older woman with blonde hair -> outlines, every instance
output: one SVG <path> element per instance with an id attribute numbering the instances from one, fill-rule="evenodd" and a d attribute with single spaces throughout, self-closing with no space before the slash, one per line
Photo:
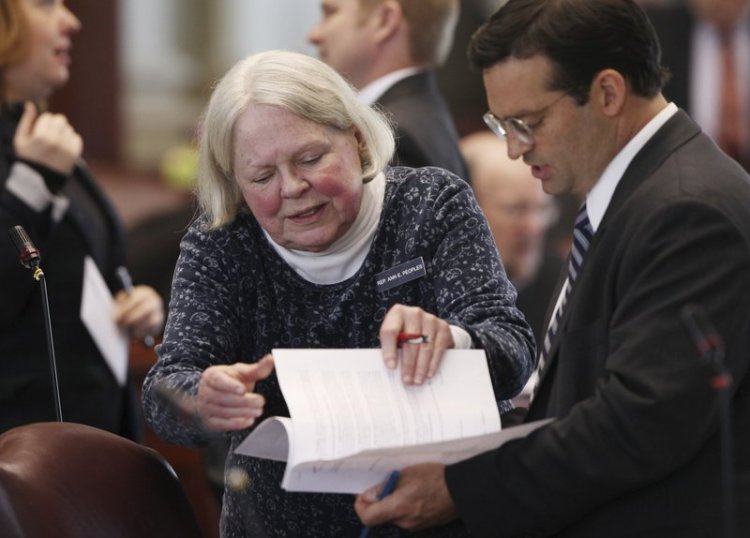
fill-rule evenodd
<path id="1" fill-rule="evenodd" d="M 205 444 L 214 432 L 224 432 L 232 444 L 226 469 L 243 469 L 251 479 L 242 489 L 227 481 L 221 526 L 222 536 L 352 536 L 360 529 L 349 495 L 286 493 L 280 487 L 284 463 L 233 455 L 233 450 L 262 416 L 289 415 L 268 355 L 273 348 L 381 348 L 385 366 L 399 369 L 404 384 L 420 385 L 437 372 L 444 352 L 450 348 L 484 348 L 498 400 L 510 398 L 521 389 L 532 368 L 534 347 L 531 331 L 514 304 L 515 292 L 507 279 L 484 218 L 466 183 L 442 169 L 387 167 L 395 145 L 389 124 L 380 114 L 358 101 L 354 91 L 336 72 L 318 60 L 292 52 L 272 51 L 253 55 L 237 63 L 216 86 L 205 114 L 201 138 L 198 195 L 202 211 L 183 239 L 174 278 L 168 322 L 158 361 L 145 380 L 143 398 L 147 420 L 164 439 L 185 445 Z M 178 391 L 194 408 L 199 420 L 187 423 L 158 394 Z M 425 334 L 429 343 L 397 349 L 397 335 L 402 332 Z M 397 266 L 414 268 L 409 277 L 385 284 L 382 275 Z M 460 524 L 433 532 L 440 536 L 462 536 Z M 396 536 L 403 532 L 391 526 L 378 535 Z"/>

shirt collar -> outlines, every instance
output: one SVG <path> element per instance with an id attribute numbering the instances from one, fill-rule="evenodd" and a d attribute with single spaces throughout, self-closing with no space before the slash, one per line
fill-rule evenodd
<path id="1" fill-rule="evenodd" d="M 596 232 L 604 216 L 613 194 L 625 171 L 635 156 L 664 124 L 679 110 L 674 103 L 670 103 L 656 115 L 626 144 L 609 164 L 587 195 L 586 200 L 586 208 L 592 228 Z"/>
<path id="2" fill-rule="evenodd" d="M 398 82 L 408 77 L 426 70 L 424 68 L 416 67 L 410 67 L 394 71 L 369 83 L 360 90 L 358 96 L 359 100 L 368 105 L 374 105 L 384 93 Z"/>

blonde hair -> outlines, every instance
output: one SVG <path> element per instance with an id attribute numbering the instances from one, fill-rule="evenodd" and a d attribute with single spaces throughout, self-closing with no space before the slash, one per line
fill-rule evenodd
<path id="1" fill-rule="evenodd" d="M 198 201 L 207 218 L 210 228 L 217 228 L 234 220 L 239 211 L 248 210 L 234 179 L 233 160 L 235 122 L 249 104 L 274 106 L 288 111 L 304 119 L 342 131 L 353 129 L 361 134 L 362 140 L 359 147 L 363 182 L 369 181 L 385 168 L 395 150 L 395 145 L 392 129 L 385 117 L 357 99 L 355 90 L 331 68 L 319 60 L 300 53 L 276 50 L 251 55 L 236 63 L 216 85 L 204 115 L 199 148 L 199 162 L 197 192 Z"/>
<path id="2" fill-rule="evenodd" d="M 454 34 L 460 11 L 460 0 L 397 0 L 401 7 L 405 18 L 409 25 L 411 54 L 415 62 L 438 66 L 443 64 L 451 50 Z M 359 0 L 364 13 L 369 13 L 385 0 Z"/>

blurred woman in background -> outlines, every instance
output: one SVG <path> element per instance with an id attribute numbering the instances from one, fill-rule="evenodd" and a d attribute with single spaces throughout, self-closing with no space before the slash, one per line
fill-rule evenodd
<path id="1" fill-rule="evenodd" d="M 73 37 L 82 24 L 61 0 L 2 0 L 0 7 L 0 227 L 3 236 L 11 226 L 22 225 L 40 252 L 48 287 L 63 419 L 69 422 L 79 422 L 134 438 L 139 436 L 138 412 L 129 381 L 116 377 L 81 320 L 81 300 L 85 277 L 90 280 L 92 271 L 100 273 L 115 298 L 114 322 L 137 338 L 159 333 L 164 320 L 163 304 L 153 288 L 138 285 L 126 293 L 117 273 L 125 264 L 122 226 L 114 210 L 81 161 L 83 142 L 64 115 L 43 111 L 49 95 L 68 82 Z M 6 237 L 0 245 L 0 431 L 31 422 L 55 420 L 55 412 L 40 291 L 30 272 L 19 265 L 13 245 Z"/>

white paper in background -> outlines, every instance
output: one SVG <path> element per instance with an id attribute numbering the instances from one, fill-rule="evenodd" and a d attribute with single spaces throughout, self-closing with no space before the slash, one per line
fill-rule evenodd
<path id="1" fill-rule="evenodd" d="M 120 385 L 124 386 L 126 381 L 128 364 L 128 338 L 125 332 L 116 325 L 113 319 L 114 301 L 105 281 L 93 260 L 87 256 L 84 262 L 84 277 L 81 304 L 81 318 L 89 333 L 99 349 Z"/>

